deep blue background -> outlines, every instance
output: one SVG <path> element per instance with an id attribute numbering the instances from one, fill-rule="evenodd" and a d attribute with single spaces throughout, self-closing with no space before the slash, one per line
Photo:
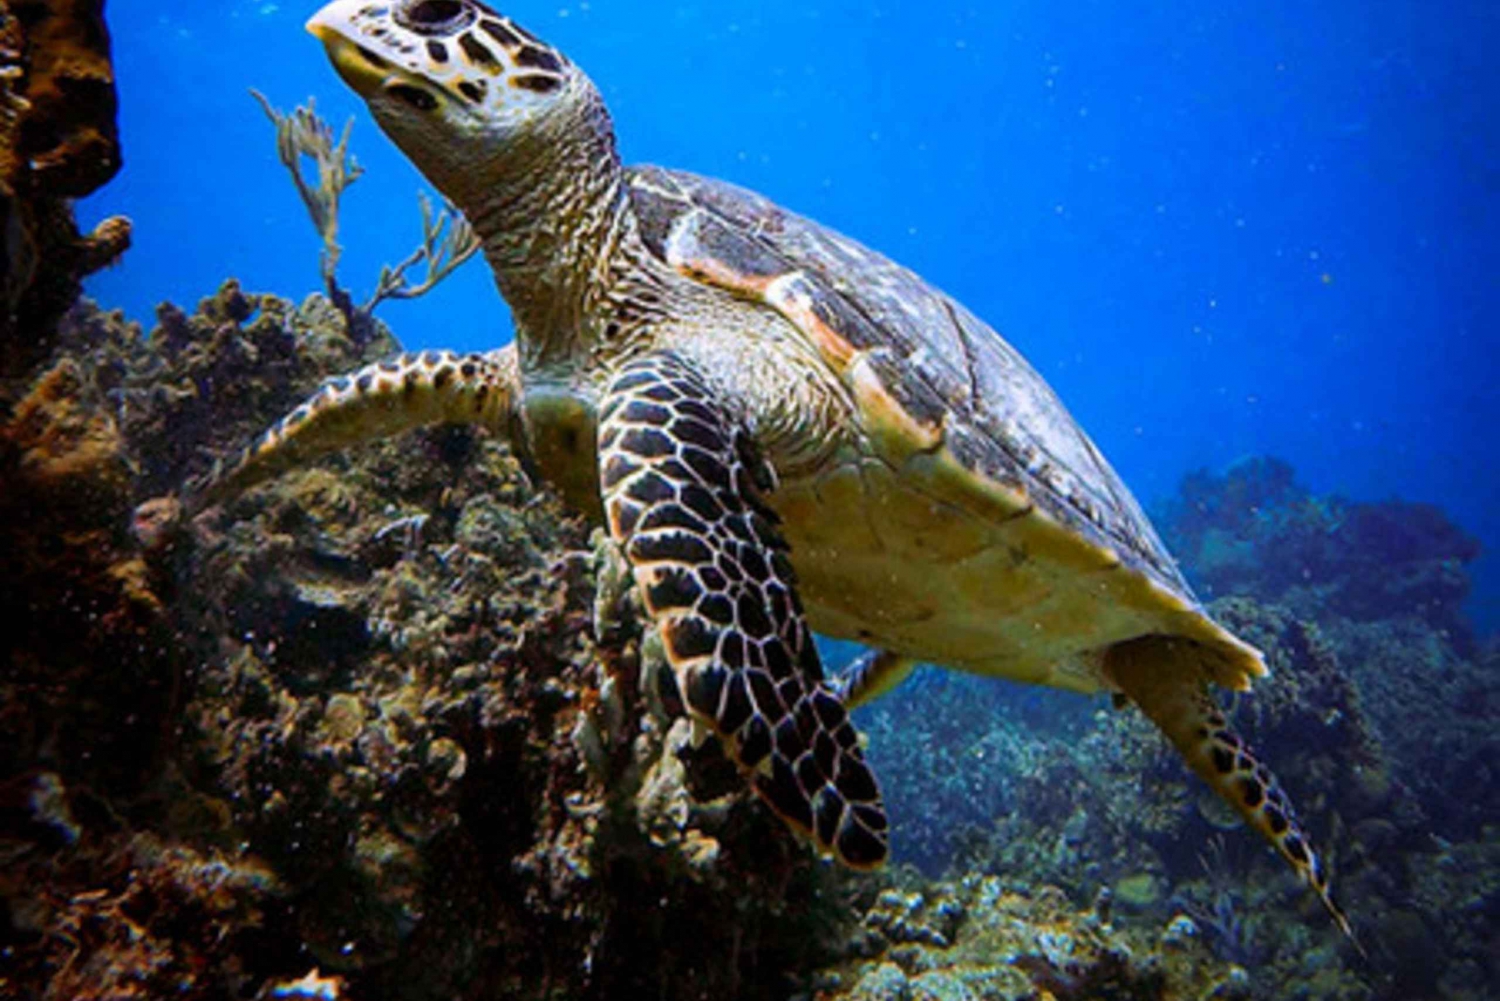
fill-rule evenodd
<path id="1" fill-rule="evenodd" d="M 1500 302 L 1500 127 L 1493 59 L 1500 36 L 1500 7 L 1491 0 L 1371 0 L 1161 3 L 950 0 L 798 3 L 553 2 L 520 2 L 505 10 L 589 70 L 612 105 L 625 156 L 722 176 L 763 191 L 892 255 L 965 301 L 1029 355 L 1147 504 L 1172 492 L 1184 471 L 1264 451 L 1290 459 L 1310 486 L 1372 500 L 1393 495 L 1440 503 L 1493 550 L 1500 541 L 1495 319 Z M 418 238 L 417 177 L 340 84 L 301 25 L 315 4 L 115 0 L 111 5 L 127 165 L 119 179 L 80 207 L 86 221 L 119 211 L 135 218 L 137 243 L 120 267 L 91 281 L 93 296 L 146 322 L 161 298 L 191 304 L 233 274 L 249 288 L 299 297 L 317 287 L 318 242 L 274 153 L 272 131 L 246 90 L 256 86 L 285 108 L 313 94 L 335 124 L 355 114 L 354 149 L 369 171 L 345 199 L 343 281 L 366 293 L 381 263 L 401 258 Z M 489 347 L 510 336 L 504 309 L 477 261 L 428 299 L 381 307 L 406 346 Z M 1500 561 L 1486 557 L 1474 609 L 1491 625 L 1500 620 Z"/>

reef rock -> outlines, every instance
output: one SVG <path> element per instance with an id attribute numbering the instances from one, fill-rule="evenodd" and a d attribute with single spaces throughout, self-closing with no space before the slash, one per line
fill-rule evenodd
<path id="1" fill-rule="evenodd" d="M 77 230 L 68 200 L 86 196 L 110 180 L 122 164 L 116 124 L 116 99 L 103 0 L 0 0 L 0 236 L 0 357 L 5 359 L 0 378 L 16 378 L 49 353 L 55 320 L 77 299 L 80 279 L 117 259 L 130 245 L 130 223 L 122 217 L 110 218 L 86 236 Z"/>

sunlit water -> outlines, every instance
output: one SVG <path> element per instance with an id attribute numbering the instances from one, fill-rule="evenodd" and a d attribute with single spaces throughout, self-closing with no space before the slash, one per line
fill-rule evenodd
<path id="1" fill-rule="evenodd" d="M 1051 382 L 1147 505 L 1171 493 L 1185 471 L 1263 452 L 1290 459 L 1309 486 L 1373 500 L 1394 495 L 1438 503 L 1492 547 L 1500 538 L 1500 495 L 1491 430 L 1500 424 L 1495 378 L 1500 154 L 1492 67 L 1500 17 L 1488 0 L 1157 4 L 1012 2 L 649 3 L 599 1 L 508 6 L 507 11 L 588 69 L 612 105 L 625 156 L 723 176 L 834 226 L 910 265 L 1004 331 Z M 275 155 L 270 127 L 247 91 L 254 86 L 285 107 L 311 96 L 334 123 L 355 116 L 353 147 L 368 171 L 345 201 L 343 282 L 366 293 L 382 263 L 403 257 L 417 239 L 419 178 L 374 126 L 300 26 L 315 4 L 138 0 L 111 4 L 127 169 L 80 210 L 86 221 L 121 211 L 136 220 L 136 244 L 122 266 L 92 280 L 90 294 L 145 321 L 162 298 L 190 304 L 233 274 L 249 288 L 300 297 L 318 286 L 318 241 Z M 381 307 L 405 346 L 488 347 L 509 338 L 508 317 L 478 261 L 426 299 Z M 1500 620 L 1500 575 L 1492 558 L 1481 565 L 1474 611 L 1490 625 Z"/>

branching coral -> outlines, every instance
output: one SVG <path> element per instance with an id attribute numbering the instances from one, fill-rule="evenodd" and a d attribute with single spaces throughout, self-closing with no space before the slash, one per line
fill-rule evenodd
<path id="1" fill-rule="evenodd" d="M 1230 861 L 1228 849 L 1223 836 L 1214 836 L 1197 859 L 1205 877 L 1201 893 L 1183 892 L 1174 896 L 1174 903 L 1193 918 L 1198 926 L 1211 932 L 1214 951 L 1223 959 L 1242 965 L 1252 965 L 1260 958 L 1255 939 L 1255 915 L 1240 897 L 1243 880 Z"/>
<path id="2" fill-rule="evenodd" d="M 394 268 L 387 266 L 382 267 L 374 293 L 361 309 L 367 313 L 372 311 L 378 303 L 386 299 L 410 299 L 419 297 L 429 291 L 476 253 L 479 248 L 479 242 L 467 220 L 459 213 L 447 207 L 434 212 L 432 202 L 424 193 L 419 193 L 419 200 L 422 216 L 422 244 Z M 419 264 L 425 265 L 425 276 L 415 286 L 408 283 L 405 272 Z"/>
<path id="3" fill-rule="evenodd" d="M 338 241 L 340 204 L 343 195 L 365 172 L 348 149 L 353 120 L 348 121 L 336 140 L 332 127 L 317 114 L 313 99 L 286 114 L 273 106 L 260 91 L 251 91 L 276 129 L 278 155 L 287 170 L 322 241 L 321 273 L 328 296 L 344 317 L 349 337 L 362 346 L 375 334 L 372 319 L 375 308 L 386 299 L 414 299 L 431 290 L 478 251 L 480 244 L 467 220 L 449 205 L 436 210 L 426 194 L 418 195 L 422 217 L 422 243 L 398 264 L 382 266 L 373 294 L 362 304 L 356 304 L 351 294 L 338 283 L 336 271 L 343 250 Z M 411 285 L 406 274 L 419 264 L 426 266 L 423 280 Z M 316 179 L 310 179 L 303 161 L 312 160 Z"/>
<path id="4" fill-rule="evenodd" d="M 262 93 L 252 89 L 251 93 L 275 127 L 279 158 L 287 169 L 314 225 L 322 240 L 321 267 L 323 278 L 332 291 L 342 248 L 338 242 L 339 210 L 343 193 L 363 175 L 364 170 L 347 150 L 353 122 L 351 117 L 336 142 L 331 126 L 317 114 L 314 99 L 286 114 L 274 107 Z M 303 158 L 312 160 L 316 173 L 316 183 L 310 183 L 304 169 Z"/>

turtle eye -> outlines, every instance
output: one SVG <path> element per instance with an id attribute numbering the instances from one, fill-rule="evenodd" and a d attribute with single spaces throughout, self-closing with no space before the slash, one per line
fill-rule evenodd
<path id="1" fill-rule="evenodd" d="M 387 93 L 411 107 L 425 112 L 434 110 L 437 106 L 437 99 L 425 90 L 408 84 L 397 83 L 389 85 L 386 89 Z"/>
<path id="2" fill-rule="evenodd" d="M 450 35 L 469 25 L 475 19 L 475 12 L 469 5 L 458 0 L 419 0 L 397 7 L 397 19 L 408 28 L 423 35 Z"/>
<path id="3" fill-rule="evenodd" d="M 422 0 L 409 8 L 408 17 L 415 23 L 426 25 L 437 25 L 451 20 L 462 11 L 462 4 L 454 0 Z"/>

